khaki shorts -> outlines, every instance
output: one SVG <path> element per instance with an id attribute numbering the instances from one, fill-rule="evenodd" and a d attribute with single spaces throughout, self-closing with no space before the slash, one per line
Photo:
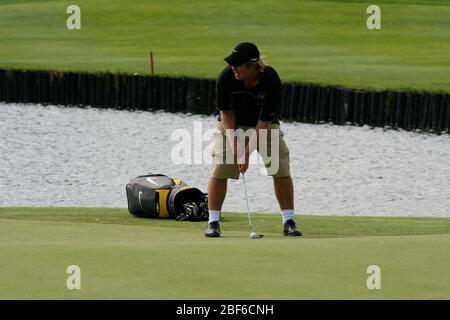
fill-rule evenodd
<path id="1" fill-rule="evenodd" d="M 266 169 L 267 175 L 275 177 L 285 177 L 290 176 L 290 165 L 289 150 L 283 138 L 284 134 L 280 129 L 278 124 L 272 124 L 267 131 L 267 149 L 262 145 L 260 149 L 258 146 L 258 152 L 264 162 L 264 165 Z M 219 179 L 239 179 L 239 170 L 236 158 L 233 160 L 229 158 L 226 158 L 226 148 L 231 151 L 231 147 L 225 135 L 225 131 L 221 122 L 218 122 L 217 126 L 212 138 L 213 142 L 211 154 L 212 156 L 212 168 L 211 177 Z M 278 155 L 275 150 L 273 156 L 271 152 L 272 145 L 278 145 Z M 238 126 L 238 128 L 245 130 L 253 127 Z M 272 142 L 272 134 L 280 143 Z M 272 133 L 271 129 L 277 129 L 277 132 Z M 256 164 L 250 163 L 249 167 Z M 245 144 L 249 144 L 247 140 Z"/>

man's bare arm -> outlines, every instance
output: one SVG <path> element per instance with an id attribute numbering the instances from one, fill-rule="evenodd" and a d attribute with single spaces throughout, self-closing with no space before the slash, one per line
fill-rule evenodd
<path id="1" fill-rule="evenodd" d="M 248 146 L 246 149 L 246 153 L 249 157 L 256 148 L 260 135 L 260 131 L 261 129 L 266 130 L 268 129 L 271 123 L 270 121 L 265 121 L 259 120 L 256 126 L 255 130 L 255 134 L 253 134 L 250 138 Z"/>
<path id="2" fill-rule="evenodd" d="M 231 146 L 234 153 L 237 153 L 237 139 L 235 136 L 234 132 L 236 127 L 235 122 L 235 114 L 233 110 L 228 110 L 224 111 L 220 111 L 220 115 L 223 127 L 224 127 L 227 138 Z"/>
<path id="3" fill-rule="evenodd" d="M 270 126 L 271 122 L 269 121 L 265 121 L 259 120 L 256 126 L 255 130 L 250 137 L 249 142 L 246 148 L 245 147 L 245 152 L 244 154 L 245 158 L 241 158 L 238 162 L 239 166 L 239 171 L 241 172 L 245 172 L 248 168 L 249 162 L 249 158 L 252 153 L 256 149 L 258 141 L 260 137 L 260 130 L 267 130 Z"/>
<path id="4" fill-rule="evenodd" d="M 226 129 L 235 129 L 235 114 L 233 110 L 228 110 L 224 111 L 220 111 L 220 115 L 223 127 Z"/>

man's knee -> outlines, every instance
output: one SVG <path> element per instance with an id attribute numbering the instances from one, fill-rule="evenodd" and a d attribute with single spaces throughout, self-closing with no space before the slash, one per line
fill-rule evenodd
<path id="1" fill-rule="evenodd" d="M 291 179 L 291 176 L 290 175 L 287 175 L 283 176 L 273 176 L 273 179 L 277 181 L 282 181 Z"/>
<path id="2" fill-rule="evenodd" d="M 208 189 L 209 189 L 208 191 L 209 193 L 213 193 L 219 191 L 219 192 L 225 189 L 226 191 L 227 183 L 227 179 L 218 178 L 210 177 Z"/>
<path id="3" fill-rule="evenodd" d="M 210 183 L 215 184 L 226 184 L 227 182 L 227 178 L 222 178 L 210 177 Z"/>

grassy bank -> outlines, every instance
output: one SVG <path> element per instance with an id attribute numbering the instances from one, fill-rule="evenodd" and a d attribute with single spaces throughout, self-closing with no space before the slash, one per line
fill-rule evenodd
<path id="1" fill-rule="evenodd" d="M 330 217 L 298 216 L 306 236 L 299 238 L 288 238 L 281 236 L 280 216 L 255 214 L 254 221 L 258 232 L 265 234 L 264 239 L 249 240 L 246 215 L 241 213 L 224 213 L 222 226 L 223 238 L 209 240 L 203 236 L 205 223 L 179 222 L 171 220 L 150 220 L 134 218 L 124 209 L 42 208 L 0 208 L 0 274 L 2 278 L 0 299 L 30 298 L 35 299 L 114 299 L 118 298 L 147 299 L 376 299 L 450 299 L 450 255 L 448 249 L 450 242 L 450 219 L 440 218 Z M 79 265 L 82 273 L 82 290 L 68 290 L 66 286 L 66 270 L 69 265 Z M 382 290 L 370 290 L 366 288 L 367 268 L 371 265 L 379 265 L 382 276 Z"/>
<path id="2" fill-rule="evenodd" d="M 301 1 L 291 0 L 269 1 L 242 1 L 228 0 L 217 2 L 172 0 L 134 1 L 132 5 L 125 1 L 76 1 L 81 9 L 81 30 L 71 31 L 66 28 L 68 2 L 60 0 L 18 0 L 0 2 L 0 68 L 21 68 L 83 71 L 105 71 L 149 74 L 149 50 L 154 51 L 156 74 L 179 75 L 214 78 L 224 65 L 223 59 L 237 42 L 249 40 L 258 44 L 270 63 L 276 67 L 284 81 L 298 81 L 366 88 L 391 88 L 442 91 L 450 92 L 450 20 L 450 7 L 446 0 L 414 1 L 387 0 L 378 2 L 382 13 L 382 30 L 371 31 L 366 28 L 368 2 L 361 1 Z"/>

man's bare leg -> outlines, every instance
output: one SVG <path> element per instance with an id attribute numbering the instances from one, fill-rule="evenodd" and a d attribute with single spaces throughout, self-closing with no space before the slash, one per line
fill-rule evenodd
<path id="1" fill-rule="evenodd" d="M 210 178 L 208 185 L 208 208 L 209 210 L 213 210 L 220 211 L 222 207 L 226 195 L 227 189 L 227 179 L 222 179 Z"/>
<path id="2" fill-rule="evenodd" d="M 289 175 L 288 177 L 273 177 L 275 193 L 281 210 L 285 210 L 294 209 L 294 191 L 292 179 Z"/>

